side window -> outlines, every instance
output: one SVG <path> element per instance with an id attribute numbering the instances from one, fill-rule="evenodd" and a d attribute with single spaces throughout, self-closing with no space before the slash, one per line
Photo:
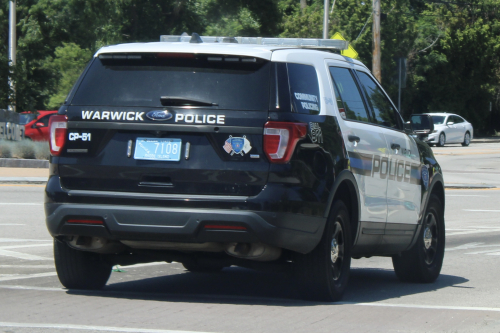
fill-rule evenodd
<path id="1" fill-rule="evenodd" d="M 369 120 L 368 114 L 358 87 L 349 69 L 336 67 L 330 67 L 330 72 L 333 79 L 336 97 L 340 112 L 345 111 L 345 115 L 347 119 L 368 122 Z M 339 103 L 343 104 L 342 108 Z"/>
<path id="2" fill-rule="evenodd" d="M 293 112 L 309 114 L 319 114 L 320 110 L 320 105 L 319 84 L 317 74 L 315 69 L 313 66 L 289 63 L 288 64 L 288 72 Z"/>
<path id="3" fill-rule="evenodd" d="M 43 117 L 38 120 L 37 122 L 41 122 L 42 123 L 46 126 L 48 126 L 49 120 L 49 118 L 53 115 L 47 115 Z"/>
<path id="4" fill-rule="evenodd" d="M 375 123 L 381 125 L 388 127 L 397 129 L 401 129 L 400 125 L 397 118 L 397 112 L 391 103 L 382 90 L 374 81 L 370 76 L 363 72 L 357 71 L 358 76 L 363 86 L 363 88 L 367 96 L 368 101 L 374 113 Z"/>
<path id="5" fill-rule="evenodd" d="M 463 120 L 462 118 L 458 116 L 454 116 L 453 119 L 455 120 L 453 120 L 455 124 L 459 123 L 463 123 L 464 122 L 464 118 Z"/>

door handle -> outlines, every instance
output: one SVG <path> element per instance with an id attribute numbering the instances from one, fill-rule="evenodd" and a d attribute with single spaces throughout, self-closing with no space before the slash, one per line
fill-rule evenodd
<path id="1" fill-rule="evenodd" d="M 360 137 L 353 135 L 348 135 L 348 140 L 351 142 L 360 142 Z"/>
<path id="2" fill-rule="evenodd" d="M 391 147 L 393 150 L 399 150 L 401 147 L 399 144 L 393 143 L 392 142 Z"/>

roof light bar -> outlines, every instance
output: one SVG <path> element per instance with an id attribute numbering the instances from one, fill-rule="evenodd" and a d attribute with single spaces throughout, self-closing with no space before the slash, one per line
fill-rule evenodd
<path id="1" fill-rule="evenodd" d="M 323 39 L 299 38 L 273 38 L 251 37 L 234 37 L 212 36 L 199 36 L 196 34 L 196 39 L 199 44 L 199 38 L 204 43 L 231 43 L 276 46 L 285 46 L 305 48 L 312 48 L 316 49 L 321 48 L 326 49 L 347 50 L 349 43 L 343 40 Z M 161 35 L 160 42 L 166 42 L 173 43 L 177 42 L 186 43 L 190 43 L 193 37 L 185 35 Z"/>

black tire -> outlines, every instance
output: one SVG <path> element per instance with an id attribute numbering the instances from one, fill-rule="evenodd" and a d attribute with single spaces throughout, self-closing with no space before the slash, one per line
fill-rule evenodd
<path id="1" fill-rule="evenodd" d="M 296 254 L 294 260 L 294 269 L 299 280 L 302 297 L 307 300 L 320 301 L 339 301 L 342 297 L 347 285 L 350 273 L 351 253 L 352 242 L 351 237 L 350 220 L 347 208 L 342 201 L 336 201 L 331 210 L 324 233 L 320 242 L 316 248 L 311 252 L 307 254 Z"/>
<path id="2" fill-rule="evenodd" d="M 446 137 L 444 133 L 442 133 L 444 132 L 440 133 L 437 144 L 436 145 L 436 146 L 441 147 L 443 147 L 445 145 L 446 141 Z"/>
<path id="3" fill-rule="evenodd" d="M 434 282 L 440 274 L 444 257 L 445 241 L 445 228 L 443 208 L 439 198 L 435 195 L 431 195 L 429 201 L 421 228 L 416 242 L 411 249 L 398 255 L 392 257 L 393 264 L 395 272 L 400 281 L 406 282 L 429 283 Z"/>
<path id="4" fill-rule="evenodd" d="M 187 271 L 198 273 L 214 273 L 219 272 L 225 267 L 221 265 L 217 265 L 201 263 L 196 260 L 194 260 L 187 262 L 183 262 L 182 264 Z"/>
<path id="5" fill-rule="evenodd" d="M 469 146 L 470 142 L 470 133 L 468 132 L 466 132 L 464 136 L 464 141 L 460 144 L 463 146 Z"/>
<path id="6" fill-rule="evenodd" d="M 110 277 L 112 265 L 104 261 L 100 254 L 76 250 L 70 247 L 64 242 L 54 239 L 54 255 L 56 270 L 60 281 L 63 286 L 69 289 L 99 290 L 103 288 Z"/>

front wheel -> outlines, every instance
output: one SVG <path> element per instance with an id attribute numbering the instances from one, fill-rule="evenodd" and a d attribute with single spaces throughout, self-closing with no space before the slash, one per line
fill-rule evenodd
<path id="1" fill-rule="evenodd" d="M 98 290 L 103 288 L 110 277 L 112 265 L 103 260 L 100 254 L 76 250 L 70 247 L 64 242 L 54 239 L 54 256 L 56 269 L 58 277 L 62 285 L 69 289 L 75 289 Z"/>
<path id="2" fill-rule="evenodd" d="M 464 136 L 464 141 L 460 144 L 463 146 L 469 146 L 470 142 L 470 133 L 468 132 L 466 132 Z"/>
<path id="3" fill-rule="evenodd" d="M 417 241 L 411 249 L 393 257 L 392 258 L 394 269 L 397 276 L 401 281 L 409 282 L 430 283 L 435 281 L 440 273 L 444 257 L 445 241 L 445 229 L 443 209 L 439 198 L 435 195 L 431 195 L 429 199 L 428 205 Z"/>
<path id="4" fill-rule="evenodd" d="M 333 206 L 322 238 L 317 247 L 311 252 L 307 254 L 296 254 L 295 259 L 295 269 L 301 284 L 301 289 L 302 297 L 309 300 L 320 301 L 339 301 L 342 297 L 347 285 L 350 273 L 351 253 L 351 247 L 352 243 L 351 238 L 350 221 L 348 211 L 345 205 L 342 201 L 336 201 Z"/>

